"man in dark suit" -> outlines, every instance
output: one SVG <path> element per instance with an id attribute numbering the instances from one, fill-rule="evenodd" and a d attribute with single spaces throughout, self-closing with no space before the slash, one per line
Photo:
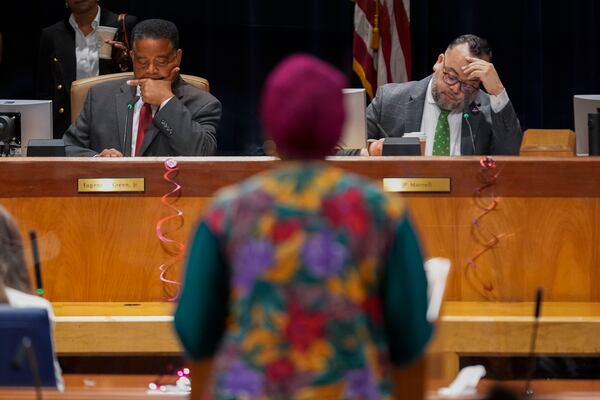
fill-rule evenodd
<path id="1" fill-rule="evenodd" d="M 522 136 L 520 124 L 504 87 L 491 61 L 491 51 L 486 40 L 473 35 L 463 35 L 451 42 L 445 53 L 439 55 L 433 68 L 434 74 L 422 80 L 398 84 L 387 84 L 378 88 L 376 96 L 367 109 L 367 128 L 369 136 L 368 151 L 370 155 L 381 155 L 385 136 L 400 137 L 409 132 L 422 132 L 427 136 L 425 155 L 458 155 L 491 154 L 518 155 Z"/>
<path id="2" fill-rule="evenodd" d="M 117 38 L 128 36 L 137 22 L 137 17 L 123 14 L 120 16 L 103 7 L 99 7 L 96 0 L 67 0 L 66 5 L 71 12 L 68 17 L 42 30 L 38 56 L 36 80 L 36 97 L 40 99 L 48 99 L 53 101 L 53 129 L 55 138 L 61 138 L 71 122 L 70 97 L 71 83 L 77 79 L 131 70 L 131 64 L 125 47 L 127 43 L 112 41 L 114 48 L 113 53 L 114 57 L 110 59 L 98 58 L 96 31 L 99 26 L 118 28 Z"/>
<path id="3" fill-rule="evenodd" d="M 125 79 L 99 84 L 90 89 L 82 111 L 75 123 L 70 126 L 64 137 L 67 156 L 100 156 L 104 157 L 141 156 L 202 156 L 214 154 L 217 147 L 216 130 L 221 114 L 221 103 L 210 94 L 193 87 L 179 77 L 179 67 L 182 55 L 177 28 L 172 22 L 156 19 L 140 22 L 134 29 L 132 35 L 133 48 L 131 52 L 135 80 Z"/>

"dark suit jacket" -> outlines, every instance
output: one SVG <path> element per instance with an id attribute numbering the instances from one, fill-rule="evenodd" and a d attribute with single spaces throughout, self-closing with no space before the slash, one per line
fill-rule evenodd
<path id="1" fill-rule="evenodd" d="M 470 114 L 469 121 L 473 132 L 474 150 L 468 125 L 463 121 L 461 132 L 461 155 L 518 155 L 522 137 L 521 126 L 510 101 L 499 113 L 495 113 L 491 110 L 489 94 L 480 90 L 475 99 L 467 108 Z M 387 84 L 379 87 L 375 97 L 367 109 L 367 130 L 370 139 L 378 139 L 385 136 L 381 129 L 388 135 L 392 137 L 400 137 L 409 132 L 416 132 L 420 130 L 426 93 L 431 76 L 422 80 L 398 84 Z"/>
<path id="2" fill-rule="evenodd" d="M 143 156 L 204 156 L 214 154 L 217 147 L 216 130 L 221 114 L 221 103 L 209 93 L 200 90 L 178 78 L 173 84 L 174 95 L 164 107 L 157 111 L 142 143 L 141 151 Z M 104 149 L 115 148 L 126 156 L 131 156 L 133 107 L 128 106 L 135 104 L 139 98 L 135 96 L 136 87 L 127 86 L 126 79 L 103 83 L 93 86 L 88 93 L 82 111 L 75 122 L 68 129 L 63 137 L 67 156 L 93 156 Z"/>
<path id="3" fill-rule="evenodd" d="M 48 99 L 53 101 L 54 138 L 61 138 L 71 122 L 70 99 L 71 84 L 76 78 L 75 32 L 67 18 L 43 29 L 41 37 L 38 55 L 36 82 L 36 97 L 40 99 Z M 100 17 L 100 25 L 120 28 L 118 21 L 118 15 L 104 8 L 101 8 Z M 99 59 L 99 74 L 102 75 L 111 73 L 122 72 L 113 60 Z M 127 15 L 125 19 L 128 37 L 131 35 L 131 31 L 137 22 L 137 17 Z"/>

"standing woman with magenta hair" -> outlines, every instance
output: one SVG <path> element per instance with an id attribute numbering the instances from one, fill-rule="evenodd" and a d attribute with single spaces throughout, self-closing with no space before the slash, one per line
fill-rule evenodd
<path id="1" fill-rule="evenodd" d="M 426 280 L 420 249 L 402 198 L 385 194 L 372 182 L 334 167 L 323 159 L 335 150 L 345 117 L 341 89 L 347 85 L 342 74 L 328 64 L 308 55 L 297 55 L 284 60 L 268 77 L 263 93 L 261 114 L 264 128 L 275 144 L 283 161 L 274 168 L 219 192 L 200 222 L 190 247 L 183 291 L 175 316 L 176 329 L 188 355 L 201 361 L 205 374 L 192 384 L 194 388 L 206 388 L 207 399 L 387 399 L 407 393 L 397 379 L 398 371 L 421 358 L 432 333 L 426 318 Z"/>

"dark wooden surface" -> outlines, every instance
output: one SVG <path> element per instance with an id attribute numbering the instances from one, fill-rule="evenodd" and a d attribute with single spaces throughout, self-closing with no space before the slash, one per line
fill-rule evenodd
<path id="1" fill-rule="evenodd" d="M 81 400 L 110 399 L 119 400 L 157 398 L 164 399 L 188 399 L 189 395 L 175 395 L 177 394 L 155 396 L 147 394 L 148 384 L 160 377 L 153 375 L 96 375 L 64 374 L 65 386 L 65 392 L 60 392 L 53 390 L 43 390 L 43 399 L 76 399 Z M 35 392 L 33 388 L 0 388 L 0 399 L 22 400 L 29 399 L 36 399 Z M 166 384 L 172 384 L 177 380 L 173 377 L 161 377 L 160 381 Z"/>
<path id="2" fill-rule="evenodd" d="M 0 197 L 29 196 L 46 197 L 77 196 L 90 196 L 77 193 L 77 178 L 89 178 L 144 177 L 146 181 L 146 192 L 141 196 L 162 196 L 169 187 L 163 178 L 165 158 L 133 158 L 120 160 L 99 158 L 0 158 L 1 179 L 0 184 Z M 556 158 L 526 157 L 495 157 L 499 179 L 494 188 L 495 195 L 503 197 L 600 197 L 600 158 L 589 157 Z M 375 179 L 386 177 L 450 177 L 452 181 L 452 193 L 434 196 L 472 196 L 474 189 L 481 185 L 476 176 L 481 169 L 479 157 L 371 157 L 332 157 L 329 161 L 341 168 Z M 182 196 L 211 196 L 218 188 L 235 183 L 254 174 L 277 165 L 281 162 L 268 157 L 223 157 L 185 158 L 177 158 L 180 169 L 177 179 L 184 188 Z M 141 194 L 120 194 L 117 196 L 138 196 Z M 107 196 L 94 194 L 92 196 Z"/>
<path id="3" fill-rule="evenodd" d="M 458 301 L 531 301 L 536 288 L 543 287 L 547 301 L 600 302 L 600 228 L 600 159 L 591 157 L 562 159 L 509 157 L 496 157 L 496 182 L 477 196 L 475 191 L 482 187 L 480 157 L 440 158 L 409 157 L 355 158 L 336 157 L 330 160 L 334 165 L 377 180 L 387 177 L 451 177 L 453 190 L 449 193 L 404 194 L 426 257 L 448 257 L 453 264 L 446 291 L 446 299 Z M 161 301 L 173 295 L 173 287 L 165 287 L 158 278 L 161 263 L 171 263 L 170 278 L 179 279 L 182 272 L 181 261 L 162 245 L 156 234 L 156 223 L 174 212 L 159 198 L 173 190 L 173 185 L 163 179 L 165 159 L 134 158 L 125 160 L 90 158 L 50 159 L 17 158 L 0 160 L 0 202 L 17 218 L 24 236 L 34 227 L 38 233 L 47 298 L 53 301 Z M 280 161 L 268 158 L 178 158 L 180 170 L 174 179 L 182 186 L 180 196 L 168 200 L 184 214 L 165 225 L 169 238 L 184 244 L 217 189 L 236 183 L 258 172 L 280 165 Z M 112 178 L 117 177 L 145 177 L 146 193 L 78 194 L 77 178 Z M 490 213 L 484 211 L 495 201 L 496 206 Z"/>
<path id="4" fill-rule="evenodd" d="M 157 376 L 149 375 L 98 375 L 66 374 L 65 378 L 66 390 L 62 393 L 52 390 L 44 390 L 43 395 L 44 399 L 69 399 L 90 400 L 103 399 L 126 400 L 131 399 L 154 398 L 146 393 L 149 383 L 157 379 Z M 600 399 L 600 380 L 533 380 L 532 385 L 536 399 Z M 475 399 L 485 399 L 486 394 L 496 385 L 501 385 L 520 394 L 525 386 L 525 381 L 511 381 L 497 382 L 483 379 L 480 383 L 475 395 L 451 398 L 460 400 Z M 36 398 L 33 389 L 22 389 L 0 388 L 0 399 L 23 400 L 32 400 Z M 448 382 L 436 381 L 429 381 L 426 399 L 431 400 L 445 400 L 450 398 L 437 395 L 437 389 L 448 384 Z M 160 399 L 189 399 L 189 395 L 162 395 L 155 397 Z M 175 382 L 175 377 L 161 377 L 161 382 L 170 383 Z"/>

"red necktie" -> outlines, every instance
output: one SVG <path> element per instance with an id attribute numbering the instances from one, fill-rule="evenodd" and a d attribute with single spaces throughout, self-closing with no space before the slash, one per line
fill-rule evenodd
<path id="1" fill-rule="evenodd" d="M 140 151 L 145 135 L 146 131 L 150 125 L 152 121 L 152 110 L 150 104 L 144 103 L 140 111 L 139 117 L 137 134 L 135 156 L 141 156 Z"/>

